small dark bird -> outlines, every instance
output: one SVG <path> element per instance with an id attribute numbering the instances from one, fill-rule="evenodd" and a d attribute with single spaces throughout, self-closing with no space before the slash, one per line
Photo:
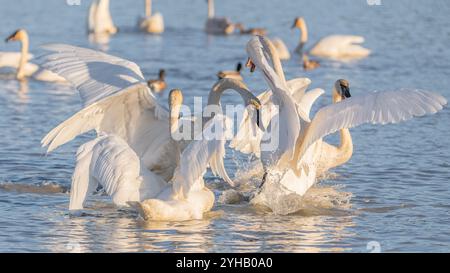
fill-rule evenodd
<path id="1" fill-rule="evenodd" d="M 155 93 L 159 94 L 166 89 L 167 85 L 165 81 L 165 71 L 166 70 L 163 69 L 159 70 L 159 77 L 158 79 L 148 80 L 147 83 L 149 88 Z"/>
<path id="2" fill-rule="evenodd" d="M 217 75 L 219 79 L 228 78 L 234 79 L 242 81 L 243 79 L 240 73 L 242 69 L 242 63 L 239 62 L 236 67 L 236 70 L 234 71 L 221 71 L 217 73 Z"/>
<path id="3" fill-rule="evenodd" d="M 313 70 L 319 67 L 320 67 L 320 63 L 318 61 L 314 60 L 310 60 L 306 54 L 304 54 L 303 57 L 303 67 L 305 71 L 308 71 Z"/>
<path id="4" fill-rule="evenodd" d="M 265 36 L 267 32 L 266 29 L 262 28 L 251 28 L 245 29 L 245 28 L 242 23 L 237 23 L 236 25 L 235 23 L 235 28 L 239 30 L 239 33 L 242 35 L 246 34 L 255 35 Z"/>

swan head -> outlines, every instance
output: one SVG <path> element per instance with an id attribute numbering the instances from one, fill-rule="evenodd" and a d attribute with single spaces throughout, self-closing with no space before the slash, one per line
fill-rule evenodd
<path id="1" fill-rule="evenodd" d="M 301 30 L 301 42 L 306 43 L 308 39 L 308 35 L 306 23 L 304 18 L 302 17 L 296 17 L 293 24 L 291 28 L 293 28 L 291 29 L 297 28 Z"/>
<path id="2" fill-rule="evenodd" d="M 165 78 L 166 73 L 164 69 L 160 69 L 159 72 L 159 78 L 160 80 L 164 80 Z"/>
<path id="3" fill-rule="evenodd" d="M 220 100 L 220 97 L 223 91 L 230 89 L 234 90 L 239 93 L 243 100 L 246 108 L 250 107 L 255 110 L 256 114 L 256 123 L 259 128 L 264 131 L 263 125 L 261 121 L 261 117 L 260 113 L 262 106 L 260 101 L 249 89 L 242 81 L 236 79 L 228 78 L 223 78 L 218 81 L 212 88 L 208 100 L 208 105 L 214 104 L 218 104 Z"/>
<path id="4" fill-rule="evenodd" d="M 236 70 L 237 72 L 241 72 L 242 68 L 242 63 L 240 62 L 238 62 L 236 68 Z"/>
<path id="5" fill-rule="evenodd" d="M 340 79 L 336 81 L 333 89 L 333 100 L 334 102 L 338 102 L 347 98 L 351 98 L 349 83 L 347 80 L 343 79 Z"/>
<path id="6" fill-rule="evenodd" d="M 23 29 L 19 29 L 17 30 L 5 39 L 5 42 L 16 41 L 21 41 L 26 38 L 28 37 L 27 32 Z"/>
<path id="7" fill-rule="evenodd" d="M 296 17 L 294 20 L 294 22 L 291 28 L 296 28 L 303 29 L 306 25 L 305 21 L 303 17 Z"/>

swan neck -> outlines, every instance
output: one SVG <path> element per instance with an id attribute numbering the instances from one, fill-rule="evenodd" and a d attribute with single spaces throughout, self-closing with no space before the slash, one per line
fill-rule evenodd
<path id="1" fill-rule="evenodd" d="M 303 23 L 300 28 L 301 33 L 300 42 L 300 43 L 304 43 L 303 44 L 307 42 L 308 40 L 308 30 L 306 24 L 307 23 Z"/>
<path id="2" fill-rule="evenodd" d="M 220 105 L 221 95 L 222 97 L 223 92 L 229 89 L 236 91 L 242 98 L 246 103 L 248 99 L 250 91 L 244 87 L 242 83 L 238 84 L 236 80 L 228 79 L 223 79 L 214 85 L 209 94 L 208 99 L 208 106 L 213 105 Z"/>
<path id="3" fill-rule="evenodd" d="M 208 18 L 213 18 L 215 16 L 214 11 L 214 1 L 212 0 L 208 0 Z"/>
<path id="4" fill-rule="evenodd" d="M 285 75 L 283 70 L 280 58 L 278 52 L 271 42 L 269 42 L 268 45 L 268 49 L 270 56 L 272 60 L 273 67 L 275 72 L 285 84 L 286 82 Z"/>
<path id="5" fill-rule="evenodd" d="M 146 0 L 145 3 L 145 13 L 146 17 L 150 17 L 152 13 L 152 4 L 151 0 Z"/>
<path id="6" fill-rule="evenodd" d="M 343 164 L 347 162 L 351 157 L 353 153 L 353 144 L 351 136 L 349 129 L 345 128 L 340 130 L 340 145 L 338 148 L 338 155 L 336 159 L 336 166 L 342 165 Z"/>
<path id="7" fill-rule="evenodd" d="M 175 106 L 170 108 L 170 130 L 171 135 L 175 134 L 178 130 L 179 124 L 179 120 L 180 106 Z"/>
<path id="8" fill-rule="evenodd" d="M 28 60 L 29 48 L 29 38 L 27 33 L 25 31 L 22 35 L 20 40 L 22 45 L 21 46 L 21 55 L 16 77 L 20 80 L 24 78 L 25 76 L 25 66 Z"/>

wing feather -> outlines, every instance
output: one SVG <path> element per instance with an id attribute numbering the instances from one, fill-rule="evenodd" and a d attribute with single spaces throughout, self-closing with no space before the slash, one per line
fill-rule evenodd
<path id="1" fill-rule="evenodd" d="M 447 100 L 439 94 L 427 91 L 417 90 L 403 90 L 396 91 L 374 92 L 364 96 L 348 98 L 338 103 L 329 105 L 319 110 L 310 125 L 295 158 L 300 159 L 311 144 L 327 135 L 335 132 L 341 129 L 355 127 L 365 123 L 380 124 L 396 123 L 429 114 L 433 114 L 441 110 L 447 104 Z"/>
<path id="2" fill-rule="evenodd" d="M 137 64 L 124 59 L 93 50 L 64 44 L 48 44 L 41 47 L 50 52 L 44 55 L 39 58 L 43 67 L 63 77 L 73 84 L 79 92 L 84 106 L 90 105 L 131 86 L 139 82 L 145 82 L 144 78 L 140 69 Z"/>
<path id="3" fill-rule="evenodd" d="M 225 169 L 223 159 L 225 155 L 225 145 L 227 136 L 231 133 L 231 121 L 226 117 L 220 114 L 216 114 L 205 126 L 203 130 L 203 136 L 201 140 L 195 140 L 190 143 L 181 154 L 180 165 L 177 169 L 174 175 L 173 186 L 175 192 L 182 192 L 186 196 L 195 182 L 202 178 L 208 167 L 210 165 L 212 172 L 218 175 L 233 186 L 233 182 L 229 177 Z"/>

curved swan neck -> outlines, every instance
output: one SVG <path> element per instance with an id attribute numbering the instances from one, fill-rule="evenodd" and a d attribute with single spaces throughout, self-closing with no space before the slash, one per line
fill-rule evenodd
<path id="1" fill-rule="evenodd" d="M 21 34 L 20 38 L 21 46 L 21 55 L 16 77 L 20 80 L 24 78 L 25 76 L 25 66 L 28 60 L 29 48 L 29 39 L 28 34 L 24 30 Z"/>
<path id="2" fill-rule="evenodd" d="M 213 0 L 209 0 L 207 1 L 208 5 L 208 18 L 213 18 L 215 16 L 214 11 L 214 2 Z"/>
<path id="3" fill-rule="evenodd" d="M 146 17 L 150 17 L 152 13 L 152 4 L 151 0 L 146 0 L 145 5 L 145 13 Z"/>
<path id="4" fill-rule="evenodd" d="M 345 163 L 352 157 L 353 151 L 353 144 L 349 129 L 341 129 L 340 132 L 340 138 L 341 138 L 339 147 L 337 147 L 337 153 L 335 157 L 335 161 L 330 168 L 334 167 L 339 166 Z"/>
<path id="5" fill-rule="evenodd" d="M 264 43 L 271 59 L 275 73 L 280 77 L 283 82 L 286 82 L 285 75 L 282 66 L 280 58 L 278 52 L 272 43 L 272 42 L 269 41 L 265 39 L 262 41 L 267 41 L 267 43 Z"/>
<path id="6" fill-rule="evenodd" d="M 340 144 L 337 148 L 336 154 L 335 157 L 335 163 L 334 161 L 331 167 L 335 167 L 341 165 L 347 162 L 351 157 L 353 153 L 353 144 L 351 135 L 349 129 L 345 128 L 340 130 Z M 342 101 L 342 97 L 338 94 L 335 87 L 334 87 L 333 91 L 333 95 L 332 97 L 333 103 L 337 103 L 341 101 Z"/>
<path id="7" fill-rule="evenodd" d="M 250 99 L 251 92 L 249 90 L 245 85 L 245 84 L 240 81 L 226 78 L 227 79 L 222 79 L 215 84 L 212 88 L 209 94 L 208 99 L 208 106 L 211 105 L 219 105 L 221 97 L 224 91 L 225 91 L 229 89 L 236 91 L 236 93 L 237 91 L 247 105 L 249 99 Z"/>

